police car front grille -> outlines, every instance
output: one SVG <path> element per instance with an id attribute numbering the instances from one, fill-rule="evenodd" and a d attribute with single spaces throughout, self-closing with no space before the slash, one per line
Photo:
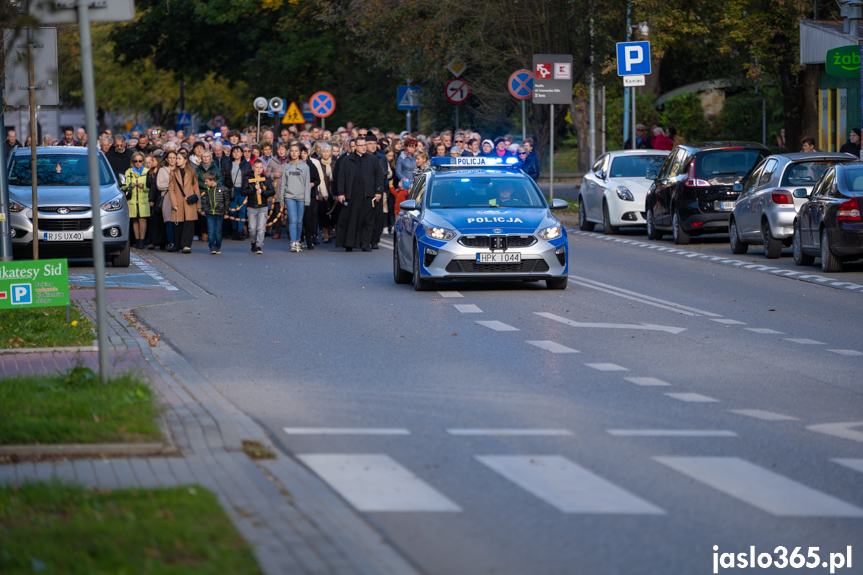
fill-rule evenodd
<path id="1" fill-rule="evenodd" d="M 490 245 L 490 237 L 487 235 L 466 235 L 459 238 L 459 243 L 465 247 L 478 248 L 488 248 Z M 536 243 L 536 238 L 531 235 L 507 235 L 507 248 L 517 248 L 528 247 Z"/>
<path id="2" fill-rule="evenodd" d="M 80 218 L 78 219 L 39 219 L 38 226 L 40 231 L 87 231 L 91 226 L 91 218 Z"/>
<path id="3" fill-rule="evenodd" d="M 524 260 L 520 263 L 506 264 L 478 264 L 472 260 L 451 260 L 445 269 L 447 272 L 454 273 L 521 273 L 544 272 L 549 270 L 548 264 L 542 259 L 536 259 L 534 260 Z"/>

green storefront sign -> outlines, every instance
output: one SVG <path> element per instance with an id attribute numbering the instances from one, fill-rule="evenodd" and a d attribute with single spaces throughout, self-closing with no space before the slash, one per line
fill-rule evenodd
<path id="1" fill-rule="evenodd" d="M 828 50 L 825 61 L 827 74 L 833 76 L 849 78 L 860 78 L 860 46 L 854 46 L 846 46 L 834 49 Z"/>
<path id="2" fill-rule="evenodd" d="M 17 309 L 24 308 L 66 306 L 70 304 L 68 269 L 68 263 L 66 259 L 13 262 L 0 262 L 0 309 Z"/>

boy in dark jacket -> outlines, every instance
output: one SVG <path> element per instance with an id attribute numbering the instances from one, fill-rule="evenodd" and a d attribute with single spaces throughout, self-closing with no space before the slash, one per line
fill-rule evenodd
<path id="1" fill-rule="evenodd" d="M 204 186 L 201 198 L 201 210 L 206 217 L 208 240 L 211 255 L 221 254 L 221 247 L 223 231 L 223 221 L 228 215 L 233 194 L 231 190 L 217 182 L 216 176 L 209 172 L 203 175 Z"/>

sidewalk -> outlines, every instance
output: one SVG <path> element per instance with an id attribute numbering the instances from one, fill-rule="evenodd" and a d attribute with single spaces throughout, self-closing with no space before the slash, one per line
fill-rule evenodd
<path id="1" fill-rule="evenodd" d="M 419 573 L 373 529 L 323 483 L 295 461 L 277 450 L 261 427 L 225 399 L 207 380 L 163 341 L 154 348 L 121 314 L 132 310 L 109 307 L 108 327 L 112 369 L 137 369 L 151 380 L 165 410 L 166 423 L 182 456 L 96 458 L 0 465 L 0 484 L 19 484 L 29 480 L 47 481 L 53 478 L 98 488 L 157 487 L 197 484 L 213 490 L 241 533 L 253 547 L 262 572 L 269 575 L 296 574 L 414 574 Z M 89 368 L 99 365 L 96 352 L 49 352 L 0 355 L 0 375 L 51 372 L 71 366 L 80 358 Z M 258 441 L 277 454 L 277 459 L 253 461 L 242 451 L 242 440 Z M 92 302 L 80 301 L 84 313 L 96 320 Z"/>

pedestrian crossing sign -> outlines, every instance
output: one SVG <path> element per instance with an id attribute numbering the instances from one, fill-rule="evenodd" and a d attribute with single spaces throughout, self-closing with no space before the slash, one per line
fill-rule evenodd
<path id="1" fill-rule="evenodd" d="M 306 122 L 302 113 L 296 103 L 292 101 L 285 114 L 282 120 L 281 124 L 303 124 Z"/>

